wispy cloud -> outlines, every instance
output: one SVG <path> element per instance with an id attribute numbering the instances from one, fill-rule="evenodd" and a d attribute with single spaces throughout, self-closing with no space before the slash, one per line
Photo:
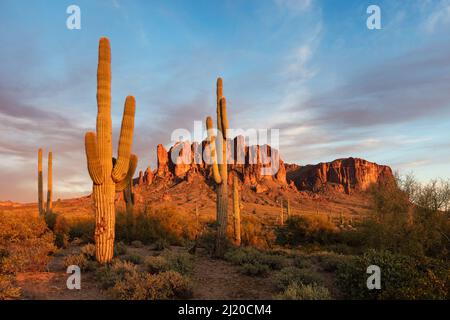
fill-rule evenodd
<path id="1" fill-rule="evenodd" d="M 425 1 L 424 5 L 428 5 L 429 6 L 433 5 L 433 8 L 431 12 L 428 16 L 423 23 L 423 28 L 427 33 L 431 33 L 435 32 L 437 28 L 446 27 L 450 25 L 450 0 L 442 0 L 437 2 L 437 4 L 429 1 Z"/>

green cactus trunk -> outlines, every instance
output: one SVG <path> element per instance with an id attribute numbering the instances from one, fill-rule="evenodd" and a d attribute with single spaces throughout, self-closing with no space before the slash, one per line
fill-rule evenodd
<path id="1" fill-rule="evenodd" d="M 210 143 L 210 149 L 212 161 L 213 176 L 216 184 L 216 211 L 217 233 L 215 245 L 215 256 L 222 257 L 225 252 L 227 241 L 228 200 L 228 191 L 227 146 L 227 139 L 228 121 L 226 105 L 226 100 L 223 96 L 223 86 L 222 79 L 218 77 L 217 84 L 217 130 L 219 135 L 217 138 L 213 133 L 213 122 L 211 117 L 207 117 L 206 124 L 208 132 L 208 136 Z"/>
<path id="2" fill-rule="evenodd" d="M 110 262 L 113 256 L 115 233 L 115 210 L 114 201 L 116 192 L 121 192 L 127 187 L 137 165 L 137 157 L 131 154 L 132 141 L 134 126 L 135 102 L 134 97 L 128 96 L 126 99 L 120 135 L 117 161 L 113 165 L 112 156 L 112 131 L 111 108 L 111 57 L 109 39 L 101 38 L 99 45 L 99 58 L 97 76 L 97 103 L 98 107 L 97 122 L 97 133 L 87 132 L 85 142 L 88 170 L 93 182 L 93 199 L 95 206 L 96 223 L 95 230 L 96 256 L 97 261 L 102 264 Z"/>
<path id="3" fill-rule="evenodd" d="M 287 214 L 288 220 L 291 216 L 291 210 L 290 201 L 288 198 L 287 203 Z"/>
<path id="4" fill-rule="evenodd" d="M 241 244 L 241 222 L 240 203 L 240 199 L 238 187 L 238 179 L 236 175 L 233 178 L 233 206 L 234 234 L 234 239 L 235 245 L 240 246 Z"/>
<path id="5" fill-rule="evenodd" d="M 52 211 L 52 180 L 52 152 L 49 152 L 48 155 L 48 173 L 47 192 L 47 202 L 46 211 L 47 213 L 51 213 Z"/>
<path id="6" fill-rule="evenodd" d="M 38 205 L 39 215 L 42 216 L 44 215 L 44 211 L 43 194 L 43 180 L 42 161 L 42 149 L 39 149 L 38 152 Z"/>
<path id="7" fill-rule="evenodd" d="M 284 214 L 283 199 L 281 199 L 280 202 L 280 225 L 283 226 L 284 224 Z"/>

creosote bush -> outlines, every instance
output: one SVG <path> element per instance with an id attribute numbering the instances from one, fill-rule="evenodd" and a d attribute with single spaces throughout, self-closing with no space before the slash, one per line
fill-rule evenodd
<path id="1" fill-rule="evenodd" d="M 116 215 L 116 238 L 120 241 L 139 241 L 145 244 L 160 243 L 164 242 L 164 246 L 173 245 L 183 245 L 188 241 L 194 240 L 197 233 L 195 218 L 191 215 L 171 207 L 165 207 L 163 208 L 153 209 L 149 208 L 137 212 L 131 216 L 124 211 L 118 211 Z"/>
<path id="2" fill-rule="evenodd" d="M 319 285 L 323 284 L 323 280 L 322 276 L 318 273 L 310 269 L 302 269 L 294 267 L 286 267 L 279 271 L 274 275 L 274 283 L 277 288 L 281 290 L 285 290 L 288 286 L 294 283 L 299 284 L 307 285 L 314 284 Z"/>
<path id="3" fill-rule="evenodd" d="M 296 282 L 289 284 L 283 292 L 275 296 L 276 299 L 283 300 L 330 300 L 331 296 L 329 290 L 325 287 L 318 285 L 314 283 L 306 285 L 299 283 Z"/>
<path id="4" fill-rule="evenodd" d="M 322 244 L 334 243 L 337 238 L 339 230 L 334 224 L 328 221 L 326 217 L 308 216 L 292 216 L 286 220 L 285 225 L 277 229 L 277 244 L 295 246 L 302 244 L 309 244 L 313 243 Z"/>
<path id="5" fill-rule="evenodd" d="M 250 247 L 244 247 L 227 251 L 224 258 L 228 261 L 236 265 L 241 266 L 240 270 L 244 273 L 250 275 L 263 275 L 267 274 L 271 270 L 280 270 L 288 264 L 288 260 L 283 256 L 269 253 L 265 253 L 257 249 Z"/>
<path id="6" fill-rule="evenodd" d="M 336 275 L 336 282 L 341 292 L 349 299 L 397 299 L 404 300 L 427 299 L 449 299 L 450 279 L 449 266 L 448 262 L 423 257 L 419 258 L 397 254 L 386 251 L 369 250 L 362 256 L 355 257 L 338 267 Z M 382 286 L 381 290 L 367 290 L 366 283 L 367 277 L 366 270 L 369 265 L 378 265 L 382 271 Z"/>
<path id="7" fill-rule="evenodd" d="M 14 281 L 14 277 L 10 275 L 4 275 L 0 274 L 0 300 L 7 300 L 16 299 L 20 298 L 21 294 L 21 290 L 20 288 L 15 286 Z"/>
<path id="8" fill-rule="evenodd" d="M 140 271 L 136 265 L 127 261 L 123 261 L 113 260 L 112 264 L 100 268 L 97 272 L 97 279 L 101 282 L 102 286 L 110 297 L 114 299 L 131 300 L 176 299 L 176 298 L 185 299 L 192 297 L 192 285 L 189 278 L 175 271 L 171 270 L 153 274 L 146 272 Z"/>
<path id="9" fill-rule="evenodd" d="M 171 270 L 179 273 L 184 275 L 188 275 L 193 272 L 194 264 L 194 258 L 192 255 L 185 253 L 180 253 L 167 250 L 156 256 L 151 256 L 146 258 L 144 264 L 148 272 L 153 273 L 159 273 Z"/>
<path id="10" fill-rule="evenodd" d="M 30 271 L 44 271 L 50 259 L 50 254 L 54 253 L 57 249 L 54 245 L 54 238 L 53 234 L 48 228 L 43 218 L 36 214 L 14 213 L 13 212 L 5 213 L 0 212 L 0 273 L 6 274 L 10 273 Z"/>

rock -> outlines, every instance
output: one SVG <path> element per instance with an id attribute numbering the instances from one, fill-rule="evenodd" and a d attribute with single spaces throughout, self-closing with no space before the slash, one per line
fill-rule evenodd
<path id="1" fill-rule="evenodd" d="M 160 177 L 165 177 L 167 176 L 169 172 L 168 161 L 168 154 L 166 150 L 162 144 L 158 144 L 157 149 L 157 176 Z"/>
<path id="2" fill-rule="evenodd" d="M 255 192 L 258 194 L 260 194 L 268 191 L 269 189 L 266 185 L 258 184 L 256 184 L 255 188 Z"/>
<path id="3" fill-rule="evenodd" d="M 151 185 L 153 181 L 154 176 L 153 172 L 152 172 L 150 167 L 148 167 L 145 172 L 144 175 L 144 184 L 149 185 Z"/>
<path id="4" fill-rule="evenodd" d="M 179 178 L 183 178 L 191 168 L 191 165 L 193 165 L 193 161 L 191 149 L 191 145 L 187 142 L 177 142 L 174 146 L 170 148 L 169 153 L 169 166 L 170 170 L 174 175 L 175 177 Z"/>
<path id="5" fill-rule="evenodd" d="M 325 191 L 331 189 L 335 191 L 349 194 L 353 191 L 364 191 L 368 189 L 370 185 L 375 184 L 396 182 L 391 169 L 389 166 L 380 165 L 358 158 L 348 158 L 346 159 L 340 159 L 327 163 L 322 163 L 315 165 L 288 167 L 287 178 L 295 183 L 296 187 L 301 190 L 320 191 Z"/>

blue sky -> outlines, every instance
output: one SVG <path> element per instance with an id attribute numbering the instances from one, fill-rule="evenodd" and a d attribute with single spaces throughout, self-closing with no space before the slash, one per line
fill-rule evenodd
<path id="1" fill-rule="evenodd" d="M 126 94 L 136 96 L 137 106 L 134 150 L 140 158 L 139 170 L 156 164 L 156 144 L 162 143 L 169 147 L 171 131 L 178 128 L 193 130 L 194 120 L 201 121 L 215 110 L 215 78 L 223 76 L 231 125 L 236 128 L 280 128 L 281 154 L 285 161 L 306 164 L 353 156 L 388 165 L 401 172 L 413 171 L 422 182 L 432 178 L 450 178 L 450 42 L 450 0 L 370 1 L 297 0 L 161 1 L 104 0 L 100 1 L 43 1 L 1 0 L 0 5 L 0 71 L 0 150 L 1 200 L 32 201 L 35 197 L 37 147 L 54 150 L 55 197 L 69 197 L 89 193 L 91 183 L 86 170 L 83 141 L 84 132 L 95 127 L 96 105 L 95 95 L 98 39 L 102 36 L 109 36 L 112 48 L 112 69 L 113 121 L 117 134 Z M 381 7 L 382 30 L 370 30 L 366 28 L 367 8 L 371 3 Z M 66 9 L 71 3 L 81 7 L 81 30 L 68 30 Z"/>

